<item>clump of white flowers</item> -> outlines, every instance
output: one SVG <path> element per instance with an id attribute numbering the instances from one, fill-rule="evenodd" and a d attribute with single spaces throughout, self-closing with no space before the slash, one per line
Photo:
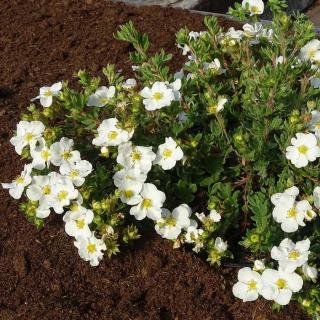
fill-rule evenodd
<path id="1" fill-rule="evenodd" d="M 302 272 L 313 274 L 309 267 L 308 271 L 306 265 L 308 260 L 310 240 L 308 239 L 293 243 L 290 239 L 286 238 L 280 243 L 279 247 L 273 247 L 271 251 L 271 257 L 279 262 L 279 270 L 265 268 L 265 264 L 260 262 L 255 262 L 253 270 L 247 267 L 240 270 L 238 274 L 238 281 L 233 287 L 233 292 L 235 296 L 243 300 L 244 302 L 257 300 L 260 295 L 268 300 L 272 300 L 280 305 L 287 305 L 291 300 L 293 293 L 299 292 L 303 286 L 303 278 L 299 274 L 295 272 L 297 268 L 306 269 Z"/>
<path id="2" fill-rule="evenodd" d="M 95 266 L 99 263 L 103 255 L 102 251 L 106 249 L 105 245 L 102 240 L 95 238 L 89 226 L 93 219 L 93 212 L 81 206 L 82 201 L 78 188 L 85 182 L 85 178 L 91 173 L 93 169 L 91 163 L 86 160 L 81 160 L 80 152 L 74 149 L 74 141 L 65 137 L 54 143 L 49 147 L 43 135 L 45 131 L 45 127 L 43 123 L 39 121 L 20 121 L 17 126 L 16 135 L 10 141 L 15 148 L 17 153 L 20 154 L 28 147 L 32 161 L 30 164 L 26 164 L 21 174 L 10 183 L 3 183 L 2 187 L 9 190 L 9 194 L 16 199 L 20 199 L 24 192 L 27 199 L 36 205 L 34 212 L 36 218 L 41 219 L 47 218 L 52 210 L 59 215 L 65 213 L 63 219 L 66 223 L 65 227 L 66 233 L 76 239 L 75 246 L 79 249 L 79 253 L 81 257 Z M 52 171 L 46 174 L 38 175 L 38 171 L 50 169 L 51 164 L 59 168 L 59 172 Z M 53 95 L 55 89 L 62 87 L 54 85 L 48 89 Z M 65 212 L 66 207 L 70 207 L 70 211 Z M 43 94 L 44 90 L 43 87 L 40 93 Z M 44 107 L 49 107 L 47 103 Z"/>
<path id="3" fill-rule="evenodd" d="M 312 208 L 311 204 L 306 200 L 296 201 L 296 197 L 298 196 L 299 192 L 298 188 L 294 186 L 286 190 L 282 193 L 278 193 L 271 196 L 271 201 L 275 206 L 272 213 L 273 217 L 275 221 L 281 224 L 282 230 L 288 233 L 294 232 L 298 230 L 299 226 L 305 227 L 305 220 L 309 221 L 313 219 L 316 215 Z"/>

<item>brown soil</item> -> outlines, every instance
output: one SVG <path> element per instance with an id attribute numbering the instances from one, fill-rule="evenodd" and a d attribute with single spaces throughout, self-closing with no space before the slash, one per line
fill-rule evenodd
<path id="1" fill-rule="evenodd" d="M 71 239 L 65 233 L 59 216 L 52 214 L 43 230 L 38 230 L 27 222 L 17 208 L 17 202 L 11 199 L 6 191 L 1 189 L 0 242 L 0 320 L 65 319 L 164 319 L 265 320 L 279 319 L 286 320 L 302 320 L 306 318 L 294 304 L 279 313 L 272 312 L 269 304 L 262 300 L 255 303 L 245 304 L 233 298 L 231 288 L 235 278 L 235 269 L 211 268 L 196 255 L 183 249 L 173 250 L 170 243 L 153 234 L 144 236 L 132 248 L 124 248 L 120 255 L 110 260 L 104 259 L 98 268 L 93 268 L 79 258 Z M 0 182 L 10 181 L 20 170 L 22 165 L 8 141 L 19 118 L 19 114 L 27 105 L 30 98 L 36 96 L 39 86 L 63 79 L 71 79 L 73 73 L 82 67 L 97 74 L 109 62 L 115 63 L 128 74 L 130 69 L 127 58 L 130 47 L 113 39 L 112 34 L 121 24 L 131 19 L 139 29 L 149 33 L 153 44 L 152 51 L 162 47 L 173 53 L 178 53 L 174 43 L 174 33 L 185 25 L 195 30 L 201 30 L 203 17 L 179 10 L 163 9 L 158 7 L 138 9 L 100 0 L 83 1 L 71 0 L 0 0 L 0 142 L 1 146 L 0 165 Z M 179 55 L 171 63 L 172 70 L 176 70 L 181 64 Z M 226 21 L 221 21 L 222 25 L 227 26 Z"/>

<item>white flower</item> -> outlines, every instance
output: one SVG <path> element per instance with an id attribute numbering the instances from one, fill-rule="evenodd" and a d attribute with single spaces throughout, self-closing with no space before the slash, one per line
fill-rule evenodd
<path id="1" fill-rule="evenodd" d="M 174 80 L 178 80 L 178 79 L 182 80 L 183 79 L 185 75 L 184 74 L 184 70 L 182 69 L 179 70 L 181 71 L 177 71 L 174 75 Z"/>
<path id="2" fill-rule="evenodd" d="M 191 39 L 196 40 L 200 35 L 200 33 L 198 32 L 193 31 L 189 32 L 189 39 Z"/>
<path id="3" fill-rule="evenodd" d="M 52 207 L 55 212 L 59 214 L 63 213 L 64 209 L 63 208 L 70 205 L 70 202 L 78 197 L 78 190 L 75 189 L 71 179 L 65 176 L 61 176 L 58 174 L 56 174 L 56 178 L 54 179 L 54 183 L 52 186 Z M 50 173 L 53 174 L 55 173 Z"/>
<path id="4" fill-rule="evenodd" d="M 188 54 L 190 51 L 191 53 L 191 51 L 190 47 L 186 44 L 177 44 L 177 47 L 182 50 L 182 55 L 184 55 L 184 56 Z"/>
<path id="5" fill-rule="evenodd" d="M 143 103 L 145 107 L 146 110 L 151 111 L 163 108 L 163 107 L 170 106 L 171 102 L 175 100 L 175 97 L 172 89 L 168 88 L 165 82 L 155 82 L 152 86 L 152 88 L 145 87 L 140 93 L 143 98 Z"/>
<path id="6" fill-rule="evenodd" d="M 89 175 L 92 171 L 92 166 L 90 162 L 85 160 L 81 160 L 73 163 L 64 162 L 60 167 L 60 173 L 65 176 L 69 177 L 69 178 L 73 183 L 77 187 L 82 185 L 85 181 L 85 177 Z"/>
<path id="7" fill-rule="evenodd" d="M 89 237 L 91 236 L 91 232 L 89 226 L 89 224 L 93 221 L 94 215 L 92 211 L 87 209 L 83 207 L 80 208 L 82 209 L 78 208 L 76 210 L 72 210 L 73 208 L 64 215 L 63 220 L 65 223 L 65 230 L 68 235 L 76 238 L 80 236 Z"/>
<path id="8" fill-rule="evenodd" d="M 134 216 L 137 220 L 141 220 L 147 217 L 153 220 L 159 220 L 161 217 L 161 209 L 164 202 L 166 198 L 165 194 L 162 191 L 158 190 L 154 184 L 145 183 L 140 194 L 141 195 L 141 199 L 140 203 L 130 209 L 130 214 Z"/>
<path id="9" fill-rule="evenodd" d="M 221 215 L 214 209 L 212 209 L 207 217 L 204 213 L 195 213 L 196 217 L 200 220 L 199 221 L 203 223 L 203 224 L 209 222 L 209 223 L 218 222 L 221 220 Z"/>
<path id="10" fill-rule="evenodd" d="M 258 299 L 260 290 L 262 289 L 262 279 L 260 274 L 254 271 L 247 267 L 240 269 L 238 273 L 238 282 L 234 285 L 232 289 L 234 296 L 240 299 L 242 299 L 243 302 L 254 301 Z"/>
<path id="11" fill-rule="evenodd" d="M 5 189 L 9 189 L 9 193 L 12 198 L 16 199 L 20 199 L 25 188 L 27 186 L 31 183 L 32 180 L 31 175 L 32 169 L 32 165 L 28 164 L 30 165 L 25 165 L 23 170 L 20 175 L 15 178 L 12 182 L 13 183 L 2 183 L 2 187 Z"/>
<path id="12" fill-rule="evenodd" d="M 222 219 L 221 218 L 220 212 L 219 214 L 215 209 L 212 209 L 209 214 L 208 218 L 214 222 L 218 222 Z"/>
<path id="13" fill-rule="evenodd" d="M 152 166 L 152 161 L 156 158 L 156 154 L 152 151 L 152 147 L 133 146 L 131 142 L 132 141 L 122 144 L 118 147 L 118 151 L 117 162 L 127 169 L 134 168 L 138 169 L 141 173 L 146 173 L 150 171 Z"/>
<path id="14" fill-rule="evenodd" d="M 147 175 L 139 170 L 138 168 L 134 168 L 130 169 L 123 169 L 115 173 L 113 177 L 114 183 L 115 186 L 121 189 L 122 185 L 127 183 L 130 182 L 143 185 L 142 184 L 147 180 Z"/>
<path id="15" fill-rule="evenodd" d="M 290 301 L 293 293 L 299 292 L 302 288 L 303 284 L 303 280 L 299 274 L 295 273 L 286 273 L 280 270 L 266 269 L 262 275 L 263 287 L 260 292 L 263 297 L 268 300 L 272 300 L 281 305 L 287 305 Z"/>
<path id="16" fill-rule="evenodd" d="M 304 220 L 305 216 L 310 208 L 310 203 L 306 200 L 296 202 L 295 199 L 299 192 L 298 187 L 293 187 L 288 189 L 283 193 L 278 193 L 271 196 L 271 201 L 275 206 L 272 215 L 276 222 L 281 223 L 281 227 L 283 231 L 288 232 L 293 232 L 297 231 L 299 226 L 305 226 Z"/>
<path id="17" fill-rule="evenodd" d="M 181 95 L 179 90 L 180 90 L 182 85 L 181 80 L 182 79 L 175 79 L 175 81 L 171 83 L 168 83 L 166 82 L 167 87 L 172 90 L 174 97 L 174 101 L 180 101 L 181 99 Z"/>
<path id="18" fill-rule="evenodd" d="M 28 198 L 33 201 L 39 201 L 39 209 L 48 209 L 52 207 L 56 213 L 63 213 L 63 207 L 70 205 L 70 200 L 77 198 L 78 194 L 78 190 L 74 189 L 74 187 L 71 180 L 55 172 L 51 172 L 46 176 L 34 176 L 31 184 L 28 188 L 26 192 Z"/>
<path id="19" fill-rule="evenodd" d="M 264 2 L 261 0 L 243 0 L 242 3 L 242 7 L 247 8 L 247 6 L 249 10 L 251 14 L 252 15 L 261 15 L 264 11 Z"/>
<path id="20" fill-rule="evenodd" d="M 214 74 L 219 75 L 220 75 L 226 72 L 226 70 L 222 68 L 221 64 L 219 60 L 220 59 L 215 58 L 212 62 L 208 63 L 209 62 L 204 62 L 203 65 L 205 70 L 209 70 L 213 72 Z"/>
<path id="21" fill-rule="evenodd" d="M 265 264 L 264 260 L 256 260 L 255 259 L 254 264 L 253 270 L 259 272 L 257 271 L 261 271 L 265 270 L 266 266 L 265 268 Z"/>
<path id="22" fill-rule="evenodd" d="M 282 56 L 278 56 L 275 61 L 276 66 L 280 65 L 278 64 L 283 64 L 285 60 L 284 61 L 284 56 L 280 55 Z"/>
<path id="23" fill-rule="evenodd" d="M 102 121 L 102 122 L 97 129 L 98 133 L 97 137 L 93 139 L 92 144 L 98 146 L 117 146 L 121 144 L 122 143 L 126 142 L 130 139 L 130 135 L 128 131 L 120 128 L 118 126 L 118 120 L 115 118 L 111 118 L 107 119 Z"/>
<path id="24" fill-rule="evenodd" d="M 123 88 L 127 90 L 130 90 L 134 88 L 135 86 L 136 88 L 137 82 L 134 78 L 129 78 L 131 79 L 127 79 L 122 85 Z"/>
<path id="25" fill-rule="evenodd" d="M 181 232 L 183 228 L 188 228 L 190 225 L 190 216 L 192 212 L 190 206 L 183 204 L 173 210 L 172 213 L 167 209 L 163 208 L 161 212 L 161 219 L 157 220 L 155 227 L 156 232 L 164 238 L 172 240 L 177 239 Z"/>
<path id="26" fill-rule="evenodd" d="M 80 155 L 79 151 L 75 150 L 73 150 L 74 142 L 72 139 L 69 139 L 65 137 L 62 137 L 59 142 L 56 142 L 52 144 L 50 148 L 51 156 L 51 161 L 55 166 L 59 166 L 63 164 L 64 163 L 72 163 L 78 161 L 80 161 Z"/>
<path id="27" fill-rule="evenodd" d="M 186 243 L 190 243 L 194 244 L 194 246 L 192 250 L 197 253 L 203 248 L 204 244 L 201 239 L 201 235 L 203 234 L 204 230 L 200 228 L 198 228 L 198 225 L 196 221 L 192 219 L 190 219 L 190 227 L 189 225 L 186 229 L 186 232 L 184 236 L 184 239 Z"/>
<path id="28" fill-rule="evenodd" d="M 40 88 L 40 95 L 32 99 L 32 101 L 38 99 L 40 99 L 40 104 L 44 107 L 46 108 L 51 106 L 53 101 L 53 96 L 57 96 L 62 88 L 62 83 L 60 82 L 54 84 L 50 87 L 45 86 Z"/>
<path id="29" fill-rule="evenodd" d="M 217 103 L 210 105 L 208 109 L 210 113 L 217 113 L 224 109 L 224 105 L 229 101 L 224 97 L 219 96 L 218 99 Z"/>
<path id="30" fill-rule="evenodd" d="M 320 88 L 320 74 L 319 72 L 319 77 L 317 76 L 318 77 L 313 77 L 310 79 L 310 83 L 313 88 L 318 89 Z"/>
<path id="31" fill-rule="evenodd" d="M 314 59 L 318 51 L 320 51 L 320 42 L 318 39 L 314 39 L 310 41 L 309 41 L 305 46 L 301 48 L 299 56 L 300 59 L 304 61 L 314 61 Z"/>
<path id="32" fill-rule="evenodd" d="M 157 164 L 161 166 L 163 170 L 170 170 L 177 164 L 175 163 L 183 158 L 183 151 L 171 137 L 168 138 L 165 138 L 165 143 L 160 145 L 159 145 L 156 157 L 153 164 Z"/>
<path id="33" fill-rule="evenodd" d="M 314 132 L 317 137 L 320 138 L 320 112 L 318 110 L 314 110 L 310 113 L 312 114 L 312 118 L 309 124 L 309 129 L 313 132 Z"/>
<path id="34" fill-rule="evenodd" d="M 265 38 L 270 42 L 272 42 L 274 33 L 273 29 L 265 28 L 262 31 L 262 32 L 260 36 L 260 37 Z"/>
<path id="35" fill-rule="evenodd" d="M 57 174 L 52 172 L 45 176 L 33 176 L 32 183 L 28 188 L 26 192 L 27 198 L 33 201 L 39 201 L 39 208 L 40 210 L 44 209 L 48 209 L 52 206 L 53 198 L 52 186 L 56 183 L 60 175 Z"/>
<path id="36" fill-rule="evenodd" d="M 318 273 L 317 268 L 310 266 L 306 263 L 302 266 L 303 275 L 304 273 L 305 277 L 311 280 L 316 283 L 318 275 Z"/>
<path id="37" fill-rule="evenodd" d="M 88 99 L 87 106 L 93 106 L 100 107 L 100 108 L 105 106 L 110 100 L 110 99 L 114 97 L 116 91 L 114 86 L 112 86 L 109 88 L 102 86 L 103 87 L 99 87 L 94 94 L 90 95 Z"/>
<path id="38" fill-rule="evenodd" d="M 279 268 L 285 272 L 290 273 L 295 272 L 296 268 L 300 267 L 305 264 L 308 260 L 308 256 L 310 252 L 309 250 L 310 246 L 310 240 L 308 239 L 300 241 L 295 244 L 290 239 L 286 238 L 287 239 L 282 240 L 279 247 L 274 246 L 271 251 L 271 255 L 272 259 L 277 260 L 279 264 Z"/>
<path id="39" fill-rule="evenodd" d="M 228 247 L 227 242 L 223 241 L 220 237 L 217 237 L 215 241 L 215 248 L 218 252 L 222 252 L 221 253 L 226 251 Z"/>
<path id="40" fill-rule="evenodd" d="M 41 170 L 45 168 L 49 168 L 51 161 L 51 153 L 50 149 L 46 146 L 46 141 L 42 138 L 41 137 L 30 151 L 32 159 L 33 157 L 32 164 L 33 168 L 38 169 L 36 170 Z"/>
<path id="41" fill-rule="evenodd" d="M 260 41 L 260 39 L 259 39 L 262 34 L 263 29 L 263 25 L 260 23 L 256 23 L 252 25 L 247 23 L 243 27 L 244 32 L 243 33 L 245 37 L 249 38 L 249 43 L 252 44 L 258 44 Z"/>
<path id="42" fill-rule="evenodd" d="M 313 192 L 314 204 L 317 209 L 320 209 L 320 188 L 318 185 L 314 190 Z"/>
<path id="43" fill-rule="evenodd" d="M 227 38 L 232 38 L 230 39 L 234 40 L 234 44 L 238 42 L 240 42 L 243 37 L 243 31 L 239 30 L 235 30 L 235 29 L 236 28 L 232 27 L 230 28 L 229 28 L 227 32 L 224 36 Z"/>
<path id="44" fill-rule="evenodd" d="M 32 122 L 24 121 L 20 121 L 17 125 L 16 136 L 15 136 L 10 139 L 10 143 L 15 147 L 15 151 L 16 151 L 20 156 L 24 147 L 30 145 L 32 149 L 32 147 L 41 136 L 45 129 L 45 127 L 43 123 L 39 121 L 30 121 Z"/>
<path id="45" fill-rule="evenodd" d="M 290 160 L 297 168 L 301 168 L 307 166 L 308 162 L 312 162 L 316 160 L 320 155 L 320 149 L 318 145 L 317 139 L 315 135 L 311 133 L 306 134 L 304 133 L 297 133 L 295 137 L 291 139 L 292 146 L 286 147 L 286 158 Z"/>
<path id="46" fill-rule="evenodd" d="M 119 190 L 121 191 L 121 195 L 120 198 L 122 202 L 127 204 L 130 205 L 136 205 L 141 202 L 142 198 L 139 194 L 142 189 L 143 184 L 141 182 L 133 181 L 126 181 L 120 185 Z"/>
<path id="47" fill-rule="evenodd" d="M 103 251 L 107 250 L 106 249 L 106 246 L 103 240 L 96 238 L 93 233 L 88 237 L 80 236 L 79 236 L 74 243 L 74 244 L 78 249 L 78 250 L 80 257 L 86 261 L 90 261 L 90 265 L 93 266 L 97 266 L 102 259 L 103 257 Z"/>
<path id="48" fill-rule="evenodd" d="M 36 217 L 43 219 L 48 217 L 50 214 L 50 209 L 43 209 L 39 207 L 36 210 Z"/>

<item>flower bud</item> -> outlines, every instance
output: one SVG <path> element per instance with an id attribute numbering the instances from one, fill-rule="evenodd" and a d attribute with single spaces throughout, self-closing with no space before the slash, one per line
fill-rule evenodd
<path id="1" fill-rule="evenodd" d="M 106 147 L 102 147 L 101 150 L 100 156 L 103 157 L 108 158 L 109 156 L 109 149 Z"/>
<path id="2" fill-rule="evenodd" d="M 252 234 L 250 237 L 251 244 L 252 243 L 258 243 L 260 240 L 260 236 L 257 234 Z"/>
<path id="3" fill-rule="evenodd" d="M 54 114 L 53 110 L 51 109 L 53 108 L 45 108 L 44 110 L 43 108 L 42 115 L 47 118 L 52 118 Z"/>
<path id="4" fill-rule="evenodd" d="M 311 303 L 311 301 L 309 300 L 305 300 L 307 299 L 303 300 L 302 305 L 307 308 L 310 307 Z"/>
<path id="5" fill-rule="evenodd" d="M 309 100 L 307 103 L 307 108 L 311 111 L 315 109 L 316 107 L 316 102 L 313 100 Z"/>

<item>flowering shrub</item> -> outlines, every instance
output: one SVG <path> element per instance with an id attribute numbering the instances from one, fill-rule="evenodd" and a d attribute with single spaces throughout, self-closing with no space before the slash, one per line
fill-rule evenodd
<path id="1" fill-rule="evenodd" d="M 286 4 L 279 0 L 269 0 L 268 5 L 274 15 L 273 25 L 262 25 L 257 17 L 265 11 L 262 0 L 245 0 L 229 10 L 238 19 L 252 21 L 239 30 L 222 31 L 215 17 L 205 17 L 206 32 L 192 32 L 185 28 L 177 32 L 177 43 L 187 61 L 181 70 L 172 75 L 166 65 L 172 56 L 161 50 L 153 56 L 148 55 L 149 40 L 147 35 L 139 33 L 130 22 L 120 28 L 114 37 L 132 44 L 134 51 L 129 54 L 136 77 L 125 80 L 112 64 L 103 69 L 104 79 L 92 77 L 84 71 L 79 71 L 77 77 L 81 86 L 80 92 L 73 89 L 65 82 L 59 82 L 49 87 L 43 87 L 18 124 L 15 135 L 10 141 L 18 154 L 29 163 L 13 182 L 2 184 L 13 198 L 23 200 L 20 206 L 29 221 L 41 228 L 49 214 L 62 214 L 66 232 L 72 238 L 81 258 L 97 266 L 105 253 L 109 257 L 118 252 L 122 246 L 139 237 L 144 228 L 153 228 L 161 236 L 172 241 L 175 248 L 184 244 L 196 252 L 205 251 L 209 264 L 220 264 L 231 258 L 242 267 L 232 293 L 244 301 L 255 301 L 259 296 L 273 301 L 276 308 L 288 304 L 291 299 L 298 300 L 315 319 L 320 319 L 320 289 L 316 273 L 320 262 L 320 224 L 319 220 L 320 198 L 320 99 L 320 41 L 316 39 L 312 24 L 303 15 L 287 16 L 282 10 Z"/>

